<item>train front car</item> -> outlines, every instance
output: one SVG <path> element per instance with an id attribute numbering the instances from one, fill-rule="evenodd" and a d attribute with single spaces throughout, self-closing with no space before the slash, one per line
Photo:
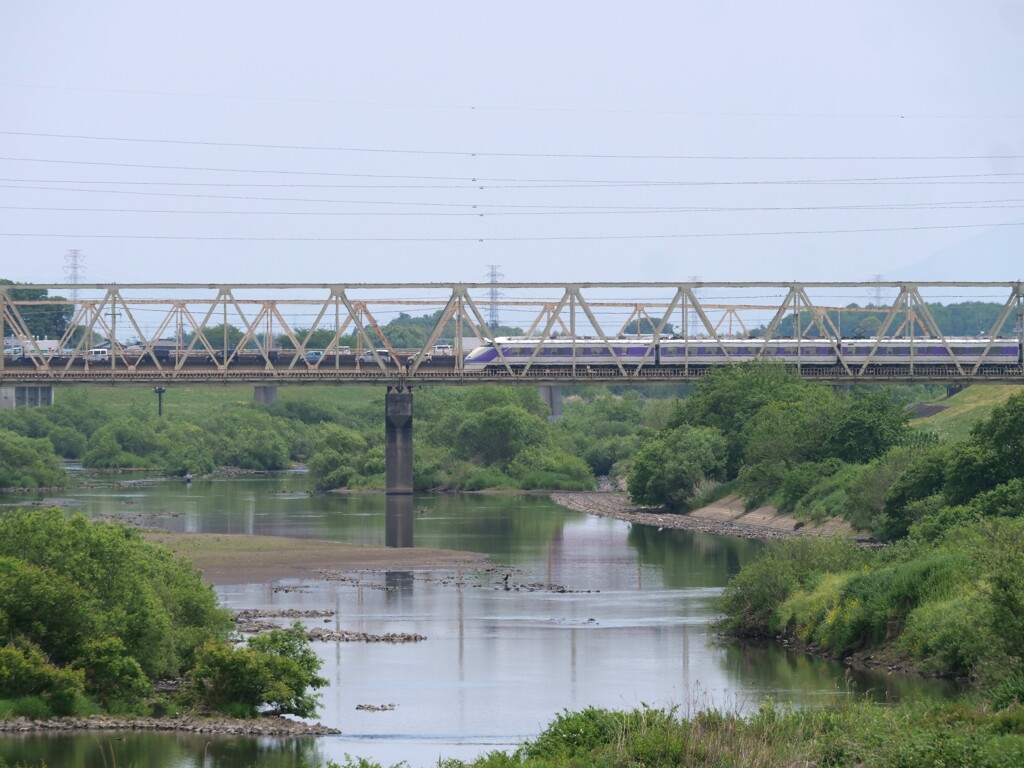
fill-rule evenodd
<path id="1" fill-rule="evenodd" d="M 493 343 L 488 341 L 472 350 L 466 355 L 463 365 L 463 370 L 468 371 L 482 371 L 498 360 L 498 354 L 494 347 Z"/>
<path id="2" fill-rule="evenodd" d="M 633 371 L 640 363 L 652 365 L 656 364 L 656 352 L 650 339 L 616 339 L 605 341 L 594 339 L 554 339 L 498 338 L 491 342 L 486 342 L 472 350 L 465 358 L 464 371 L 497 370 L 507 364 L 515 371 L 522 371 L 528 366 L 532 368 L 570 368 L 574 366 L 592 369 L 618 369 L 618 363 Z"/>

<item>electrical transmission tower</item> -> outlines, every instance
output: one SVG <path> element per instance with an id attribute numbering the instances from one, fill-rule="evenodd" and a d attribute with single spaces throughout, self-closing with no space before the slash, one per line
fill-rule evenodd
<path id="1" fill-rule="evenodd" d="M 874 307 L 882 307 L 882 290 L 881 286 L 876 284 L 883 281 L 884 277 L 882 274 L 875 274 L 871 276 L 871 281 L 875 283 L 871 298 L 869 300 Z"/>
<path id="2" fill-rule="evenodd" d="M 488 275 L 491 286 L 489 296 L 490 304 L 488 322 L 492 329 L 496 328 L 499 324 L 498 301 L 501 294 L 497 287 L 498 282 L 504 275 L 498 271 L 499 265 L 488 265 L 490 271 Z"/>
<path id="3" fill-rule="evenodd" d="M 84 256 L 79 249 L 69 249 L 64 257 L 66 263 L 64 269 L 68 282 L 72 284 L 71 298 L 73 302 L 77 303 L 78 295 L 78 291 L 77 286 L 85 271 Z"/>

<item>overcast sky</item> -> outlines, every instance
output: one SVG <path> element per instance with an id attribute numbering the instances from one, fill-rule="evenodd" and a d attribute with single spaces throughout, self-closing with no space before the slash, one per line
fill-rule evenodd
<path id="1" fill-rule="evenodd" d="M 1024 108 L 1024 2 L 1013 1 L 702 2 L 217 2 L 213 0 L 66 2 L 4 2 L 0 15 L 0 276 L 27 282 L 63 282 L 67 249 L 82 249 L 86 282 L 245 282 L 478 281 L 496 264 L 508 281 L 721 280 L 857 280 L 907 269 L 931 255 L 996 231 L 1024 246 Z M 982 252 L 965 265 L 963 280 L 984 274 L 987 256 Z"/>

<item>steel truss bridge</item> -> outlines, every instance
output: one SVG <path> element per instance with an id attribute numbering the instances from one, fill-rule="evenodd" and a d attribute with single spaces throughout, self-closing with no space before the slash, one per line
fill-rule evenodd
<path id="1" fill-rule="evenodd" d="M 0 317 L 6 349 L 0 360 L 0 385 L 225 383 L 276 384 L 384 384 L 400 387 L 429 384 L 529 383 L 547 385 L 598 383 L 685 383 L 705 375 L 715 365 L 692 363 L 662 365 L 653 351 L 659 342 L 670 339 L 722 349 L 721 364 L 738 361 L 728 350 L 729 340 L 748 339 L 746 359 L 767 359 L 771 342 L 786 338 L 798 351 L 796 360 L 786 360 L 802 377 L 839 383 L 888 382 L 963 383 L 981 381 L 1024 383 L 1021 360 L 996 359 L 995 348 L 1024 342 L 1024 296 L 1021 282 L 637 282 L 629 283 L 577 283 L 127 284 L 0 284 Z M 486 370 L 467 369 L 465 357 L 474 347 L 507 335 L 498 325 L 521 328 L 523 337 L 582 341 L 610 354 L 599 367 L 575 357 L 555 365 L 543 359 L 540 344 L 528 359 L 514 364 L 502 356 Z M 957 353 L 957 340 L 945 336 L 928 305 L 984 301 L 1001 307 L 991 325 L 972 332 L 975 353 L 969 358 Z M 911 357 L 895 365 L 883 355 L 887 340 L 938 348 L 944 358 L 941 364 L 924 364 Z M 843 317 L 876 317 L 861 345 L 871 347 L 865 359 L 852 360 L 845 352 L 845 341 L 864 334 Z M 616 346 L 642 335 L 651 350 L 640 359 L 625 363 L 615 357 Z M 403 344 L 401 326 L 417 320 L 427 333 L 422 345 Z M 799 350 L 829 348 L 836 359 L 828 364 L 803 362 Z M 60 339 L 40 331 L 55 314 L 63 320 Z M 450 354 L 433 354 L 440 343 L 452 345 Z"/>

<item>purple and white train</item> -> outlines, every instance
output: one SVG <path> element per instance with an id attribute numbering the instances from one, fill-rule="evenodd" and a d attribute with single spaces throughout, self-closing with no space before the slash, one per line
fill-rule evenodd
<path id="1" fill-rule="evenodd" d="M 839 366 L 844 362 L 851 367 L 867 364 L 871 367 L 954 365 L 957 361 L 962 366 L 1016 366 L 1022 363 L 1021 343 L 1014 339 L 989 340 L 950 338 L 944 343 L 937 339 L 844 339 L 837 345 L 818 339 L 773 339 L 766 342 L 761 339 L 659 339 L 657 343 L 652 338 L 612 339 L 607 342 L 597 339 L 541 339 L 501 337 L 475 348 L 465 357 L 464 370 L 471 371 L 504 369 L 506 363 L 515 370 L 525 367 L 586 366 L 592 368 L 642 365 L 661 368 L 702 367 L 762 359 L 802 365 Z"/>

